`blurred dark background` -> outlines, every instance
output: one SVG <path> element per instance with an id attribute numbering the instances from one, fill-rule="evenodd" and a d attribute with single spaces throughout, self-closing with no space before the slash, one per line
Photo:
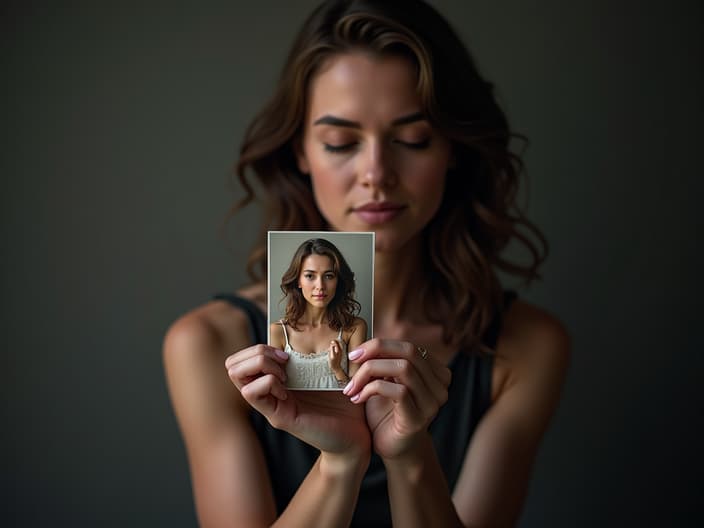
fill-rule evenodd
<path id="1" fill-rule="evenodd" d="M 295 31 L 316 2 L 260 0 L 256 2 L 4 2 L 0 8 L 2 241 L 3 444 L 1 525 L 10 526 L 195 526 L 185 453 L 166 393 L 160 354 L 162 335 L 173 320 L 217 291 L 232 290 L 245 281 L 242 262 L 251 245 L 258 212 L 252 209 L 232 224 L 224 240 L 217 231 L 233 197 L 227 185 L 243 129 L 270 92 Z M 702 526 L 704 419 L 702 392 L 701 274 L 702 128 L 704 121 L 704 5 L 699 1 L 438 1 L 433 3 L 449 18 L 471 48 L 486 76 L 495 82 L 515 129 L 532 140 L 526 157 L 530 186 L 529 214 L 552 242 L 543 280 L 520 294 L 560 316 L 573 336 L 573 358 L 563 400 L 537 460 L 521 527 L 610 526 Z"/>

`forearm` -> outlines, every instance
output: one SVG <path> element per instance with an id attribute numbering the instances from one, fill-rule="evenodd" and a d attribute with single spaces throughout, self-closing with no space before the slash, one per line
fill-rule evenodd
<path id="1" fill-rule="evenodd" d="M 338 368 L 338 369 L 333 370 L 333 374 L 335 377 L 338 383 L 341 387 L 343 387 L 349 382 L 350 378 L 350 377 L 342 368 Z"/>
<path id="2" fill-rule="evenodd" d="M 362 479 L 369 462 L 369 454 L 365 453 L 354 457 L 344 457 L 340 455 L 333 455 L 322 453 L 285 510 L 273 526 L 290 527 L 329 527 L 333 528 L 349 526 L 356 506 Z"/>
<path id="3" fill-rule="evenodd" d="M 426 433 L 411 453 L 399 458 L 384 461 L 387 473 L 390 507 L 394 526 L 413 527 L 439 526 L 448 527 L 460 527 L 462 524 L 455 510 L 445 476 L 438 461 L 430 435 Z"/>

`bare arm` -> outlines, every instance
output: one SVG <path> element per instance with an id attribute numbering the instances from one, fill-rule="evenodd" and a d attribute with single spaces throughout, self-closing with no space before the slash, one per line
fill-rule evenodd
<path id="1" fill-rule="evenodd" d="M 229 379 L 223 363 L 229 351 L 250 346 L 245 320 L 241 321 L 241 330 L 225 337 L 206 317 L 190 314 L 175 323 L 165 336 L 163 352 L 166 375 L 173 406 L 186 445 L 199 524 L 205 527 L 238 526 L 255 527 L 275 525 L 290 526 L 345 526 L 350 522 L 368 456 L 361 448 L 359 457 L 323 452 L 281 517 L 277 518 L 268 472 L 261 447 L 248 419 L 249 405 Z M 269 370 L 276 373 L 279 363 L 268 355 Z"/>
<path id="2" fill-rule="evenodd" d="M 221 335 L 205 318 L 187 314 L 170 328 L 164 340 L 163 355 L 168 385 L 173 407 L 184 439 L 190 467 L 195 504 L 200 525 L 205 527 L 246 526 L 269 526 L 276 518 L 275 507 L 265 462 L 255 434 L 247 422 L 248 407 L 230 382 L 222 366 L 225 354 Z M 236 348 L 248 345 L 245 331 L 228 344 Z"/>
<path id="3" fill-rule="evenodd" d="M 377 378 L 362 389 L 360 401 L 368 400 L 371 394 L 386 396 L 388 402 L 367 401 L 367 418 L 379 425 L 374 430 L 374 444 L 386 467 L 391 510 L 394 525 L 407 527 L 422 526 L 513 526 L 518 519 L 529 482 L 530 470 L 542 436 L 555 409 L 567 368 L 569 340 L 560 323 L 535 309 L 527 318 L 531 321 L 517 329 L 511 348 L 512 377 L 502 388 L 474 434 L 452 496 L 437 458 L 427 425 L 413 433 L 414 416 L 431 415 L 433 401 L 442 401 L 433 388 L 435 381 L 430 372 L 441 373 L 430 357 L 423 363 L 407 344 L 374 340 L 365 344 L 363 363 L 355 379 L 355 385 Z M 396 373 L 396 366 L 374 361 L 376 357 L 395 357 L 401 366 Z M 379 380 L 379 376 L 392 374 L 401 383 L 389 384 Z M 394 422 L 395 427 L 384 430 L 384 425 Z M 398 434 L 403 425 L 409 433 Z"/>
<path id="4" fill-rule="evenodd" d="M 349 340 L 348 349 L 348 353 L 358 348 L 366 341 L 368 328 L 365 320 L 361 318 L 357 318 L 353 332 Z M 348 362 L 348 372 L 350 378 L 355 374 L 359 367 L 358 363 Z"/>
<path id="5" fill-rule="evenodd" d="M 523 353 L 512 359 L 514 375 L 509 379 L 489 411 L 479 425 L 469 448 L 453 497 L 458 514 L 466 526 L 514 526 L 518 521 L 529 485 L 532 466 L 538 451 L 540 442 L 557 405 L 569 362 L 570 339 L 563 326 L 556 320 L 532 307 L 527 309 L 536 312 L 530 318 L 534 328 L 525 330 Z"/>
<path id="6" fill-rule="evenodd" d="M 348 361 L 348 372 L 344 371 L 341 366 L 342 355 L 342 348 L 336 340 L 332 340 L 329 358 L 330 367 L 341 386 L 344 387 L 357 370 L 359 365 Z M 348 339 L 348 353 L 361 345 L 366 340 L 367 326 L 365 321 L 361 318 L 356 318 L 352 330 Z"/>
<path id="7" fill-rule="evenodd" d="M 283 350 L 285 347 L 285 340 L 282 324 L 277 322 L 270 325 L 269 334 L 269 344 L 273 347 Z"/>

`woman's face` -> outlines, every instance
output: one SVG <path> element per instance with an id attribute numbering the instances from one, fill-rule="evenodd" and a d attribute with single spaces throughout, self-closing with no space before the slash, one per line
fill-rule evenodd
<path id="1" fill-rule="evenodd" d="M 302 142 L 298 152 L 298 164 L 301 171 L 310 174 L 317 206 L 332 228 L 342 231 L 375 231 L 377 251 L 395 251 L 417 236 L 436 213 L 442 200 L 446 176 L 451 156 L 451 145 L 433 129 L 421 113 L 420 101 L 415 89 L 416 80 L 413 67 L 407 59 L 394 56 L 374 56 L 360 52 L 336 55 L 329 60 L 311 82 Z"/>
<path id="2" fill-rule="evenodd" d="M 299 287 L 306 301 L 311 305 L 317 307 L 324 308 L 331 302 L 335 295 L 338 279 L 336 272 L 335 274 L 333 263 L 329 256 L 313 254 L 304 259 L 299 277 Z"/>

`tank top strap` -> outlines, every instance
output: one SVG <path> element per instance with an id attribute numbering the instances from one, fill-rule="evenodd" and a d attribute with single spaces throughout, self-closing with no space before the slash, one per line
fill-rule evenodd
<path id="1" fill-rule="evenodd" d="M 279 321 L 283 329 L 283 333 L 284 333 L 286 345 L 287 347 L 290 346 L 289 343 L 286 327 L 286 325 L 283 319 L 279 319 L 281 320 Z"/>
<path id="2" fill-rule="evenodd" d="M 491 349 L 495 349 L 502 326 L 503 317 L 508 310 L 513 301 L 517 299 L 517 293 L 513 290 L 505 290 L 503 293 L 502 304 L 498 306 L 494 317 L 486 331 L 483 338 L 483 343 Z"/>
<path id="3" fill-rule="evenodd" d="M 250 338 L 253 343 L 267 343 L 267 320 L 265 315 L 255 303 L 248 299 L 229 293 L 219 293 L 212 296 L 212 299 L 224 301 L 242 310 L 247 317 L 249 328 Z"/>
<path id="4" fill-rule="evenodd" d="M 341 341 L 342 339 L 342 331 L 343 333 L 342 326 L 339 331 L 337 339 Z"/>

